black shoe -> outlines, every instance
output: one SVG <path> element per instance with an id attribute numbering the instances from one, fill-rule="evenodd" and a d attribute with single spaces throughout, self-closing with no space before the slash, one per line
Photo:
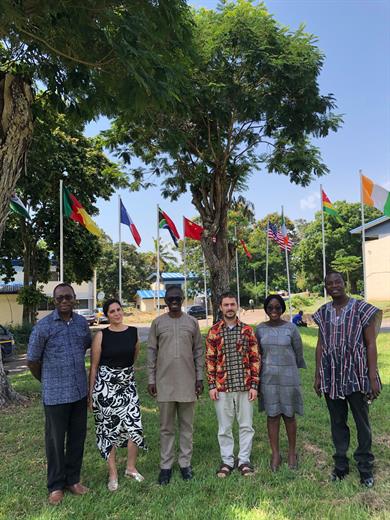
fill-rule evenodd
<path id="1" fill-rule="evenodd" d="M 371 473 L 360 473 L 360 481 L 363 486 L 368 488 L 372 488 L 374 485 L 374 479 Z"/>
<path id="2" fill-rule="evenodd" d="M 158 479 L 158 483 L 161 485 L 165 485 L 169 484 L 172 474 L 172 469 L 161 469 L 160 472 Z"/>
<path id="3" fill-rule="evenodd" d="M 332 472 L 330 477 L 331 481 L 335 482 L 336 481 L 340 481 L 344 479 L 349 473 L 349 469 L 341 470 L 334 468 L 334 469 Z"/>
<path id="4" fill-rule="evenodd" d="M 193 474 L 192 467 L 190 466 L 186 467 L 180 467 L 180 469 L 183 480 L 188 481 L 193 479 Z"/>

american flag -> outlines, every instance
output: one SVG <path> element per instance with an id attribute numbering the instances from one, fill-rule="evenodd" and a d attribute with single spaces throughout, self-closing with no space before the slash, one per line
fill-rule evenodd
<path id="1" fill-rule="evenodd" d="M 290 252 L 292 248 L 292 242 L 288 236 L 288 241 L 286 244 L 283 234 L 277 227 L 277 226 L 271 223 L 268 223 L 268 225 L 267 234 L 270 239 L 275 241 L 280 247 L 283 252 L 286 246 L 288 252 Z"/>

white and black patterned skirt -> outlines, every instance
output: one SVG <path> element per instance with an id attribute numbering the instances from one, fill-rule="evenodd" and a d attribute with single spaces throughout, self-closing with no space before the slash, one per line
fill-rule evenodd
<path id="1" fill-rule="evenodd" d="M 96 428 L 97 446 L 103 458 L 107 460 L 113 447 L 126 447 L 129 439 L 140 448 L 147 449 L 143 436 L 140 406 L 134 376 L 133 367 L 121 369 L 116 369 L 105 366 L 100 366 L 97 375 L 92 398 L 92 402 Z"/>

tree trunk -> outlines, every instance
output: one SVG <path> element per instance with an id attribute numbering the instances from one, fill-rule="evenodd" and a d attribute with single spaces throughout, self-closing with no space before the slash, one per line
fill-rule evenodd
<path id="1" fill-rule="evenodd" d="M 0 73 L 0 245 L 8 214 L 10 197 L 16 189 L 16 184 L 26 160 L 26 153 L 31 141 L 33 128 L 31 106 L 33 97 L 29 83 L 19 76 L 14 76 L 7 73 Z"/>
<path id="2" fill-rule="evenodd" d="M 211 298 L 213 310 L 213 321 L 215 322 L 217 318 L 219 307 L 219 296 L 230 289 L 230 277 L 231 265 L 234 247 L 228 243 L 226 229 L 221 228 L 216 237 L 216 241 L 211 237 L 206 237 L 202 238 L 202 245 L 205 257 L 210 273 L 210 280 Z"/>
<path id="3" fill-rule="evenodd" d="M 16 404 L 25 402 L 26 398 L 13 390 L 7 378 L 2 360 L 2 356 L 0 354 L 0 409 L 5 407 L 11 404 Z"/>
<path id="4" fill-rule="evenodd" d="M 10 197 L 16 189 L 16 184 L 26 160 L 26 153 L 31 141 L 33 128 L 31 107 L 32 101 L 32 93 L 30 85 L 21 77 L 5 73 L 0 73 L 0 245 L 8 214 Z M 12 403 L 23 402 L 25 399 L 13 390 L 6 376 L 2 362 L 0 358 L 0 408 Z"/>

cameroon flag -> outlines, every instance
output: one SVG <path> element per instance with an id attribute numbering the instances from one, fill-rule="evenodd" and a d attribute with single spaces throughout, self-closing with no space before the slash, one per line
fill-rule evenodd
<path id="1" fill-rule="evenodd" d="M 91 233 L 97 236 L 101 236 L 101 231 L 95 223 L 88 214 L 84 208 L 74 195 L 72 195 L 64 186 L 63 191 L 63 195 L 64 215 L 77 222 L 83 226 Z"/>

